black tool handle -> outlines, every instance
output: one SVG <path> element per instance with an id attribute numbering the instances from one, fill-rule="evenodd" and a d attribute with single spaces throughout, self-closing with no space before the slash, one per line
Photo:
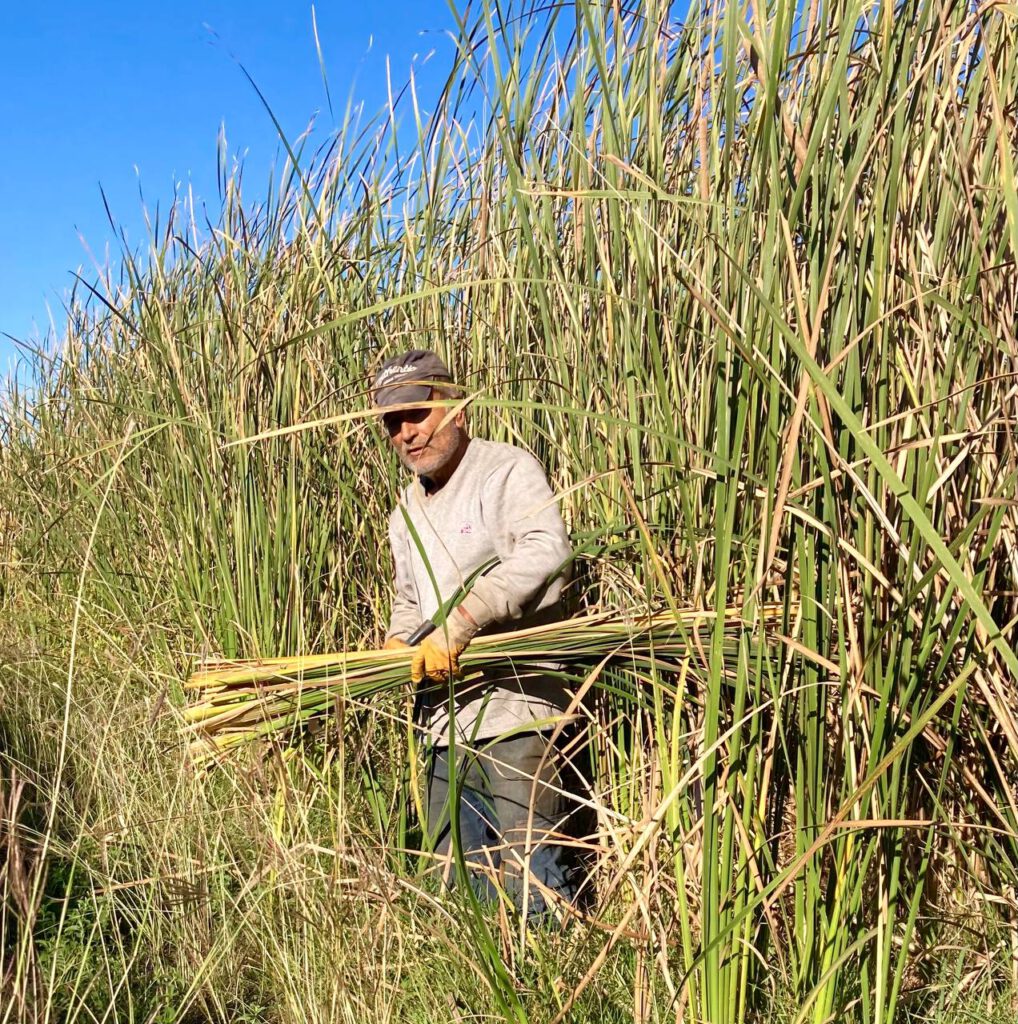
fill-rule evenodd
<path id="1" fill-rule="evenodd" d="M 425 690 L 427 686 L 427 680 L 423 680 L 417 687 L 412 715 L 412 722 L 416 725 L 421 723 L 423 717 L 425 698 Z M 426 619 L 408 638 L 406 642 L 412 647 L 417 645 L 437 628 L 435 622 Z"/>
<path id="2" fill-rule="evenodd" d="M 478 577 L 485 574 L 499 564 L 499 558 L 493 557 L 476 569 L 467 580 L 436 613 L 436 617 L 441 617 L 444 623 L 455 607 L 459 605 Z M 437 691 L 435 686 L 426 687 L 431 693 L 425 694 L 427 679 L 418 685 L 415 695 L 412 720 L 416 724 L 421 724 L 423 716 L 426 697 Z M 407 644 L 412 647 L 419 645 L 424 639 L 438 628 L 433 620 L 425 620 L 407 639 Z"/>
<path id="3" fill-rule="evenodd" d="M 437 628 L 435 623 L 430 620 L 426 620 L 409 636 L 406 642 L 410 646 L 416 646 Z"/>

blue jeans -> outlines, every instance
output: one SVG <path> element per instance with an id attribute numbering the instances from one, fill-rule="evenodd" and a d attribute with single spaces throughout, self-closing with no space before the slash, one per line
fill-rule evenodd
<path id="1" fill-rule="evenodd" d="M 494 743 L 478 742 L 474 748 L 457 747 L 455 789 L 458 793 L 459 831 L 463 854 L 471 873 L 471 886 L 484 899 L 495 899 L 500 887 L 511 897 L 517 910 L 522 910 L 524 882 L 528 875 L 527 915 L 545 914 L 551 900 L 545 889 L 569 903 L 577 898 L 579 865 L 576 844 L 562 845 L 579 838 L 578 828 L 587 815 L 577 796 L 587 788 L 577 756 L 567 757 L 562 743 L 549 747 L 550 733 L 528 733 Z M 428 776 L 427 828 L 436 854 L 449 859 L 453 846 L 450 810 L 451 776 L 448 747 L 434 750 Z"/>

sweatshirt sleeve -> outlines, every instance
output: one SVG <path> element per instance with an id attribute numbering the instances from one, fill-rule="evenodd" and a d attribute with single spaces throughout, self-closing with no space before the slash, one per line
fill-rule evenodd
<path id="1" fill-rule="evenodd" d="M 476 581 L 462 605 L 479 626 L 518 619 L 549 589 L 549 583 L 572 553 L 566 529 L 543 467 L 530 454 L 522 453 L 519 457 L 497 466 L 486 479 L 482 488 L 482 516 L 496 540 L 500 564 Z"/>
<path id="2" fill-rule="evenodd" d="M 389 625 L 385 640 L 396 637 L 405 641 L 421 623 L 421 614 L 412 577 L 406 540 L 406 528 L 398 507 L 390 518 L 389 529 L 389 539 L 394 570 L 395 586 Z"/>

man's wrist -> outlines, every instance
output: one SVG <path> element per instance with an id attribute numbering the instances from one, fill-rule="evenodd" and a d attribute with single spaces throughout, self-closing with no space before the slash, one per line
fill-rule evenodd
<path id="1" fill-rule="evenodd" d="M 478 624 L 474 618 L 466 608 L 461 604 L 456 607 L 455 611 L 459 613 L 469 624 L 475 628 L 479 628 Z"/>
<path id="2" fill-rule="evenodd" d="M 477 630 L 482 629 L 494 621 L 495 617 L 484 601 L 475 592 L 469 592 L 457 608 L 463 615 Z"/>
<path id="3" fill-rule="evenodd" d="M 456 605 L 447 615 L 444 625 L 439 627 L 436 632 L 436 636 L 444 634 L 450 646 L 465 647 L 478 632 L 480 627 L 467 611 Z"/>

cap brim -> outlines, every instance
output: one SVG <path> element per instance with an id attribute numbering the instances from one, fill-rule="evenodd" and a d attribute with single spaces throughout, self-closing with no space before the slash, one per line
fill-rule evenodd
<path id="1" fill-rule="evenodd" d="M 376 408 L 384 408 L 396 405 L 424 402 L 430 400 L 432 389 L 431 385 L 425 384 L 407 384 L 405 385 L 394 385 L 380 388 L 373 394 L 373 403 Z"/>

